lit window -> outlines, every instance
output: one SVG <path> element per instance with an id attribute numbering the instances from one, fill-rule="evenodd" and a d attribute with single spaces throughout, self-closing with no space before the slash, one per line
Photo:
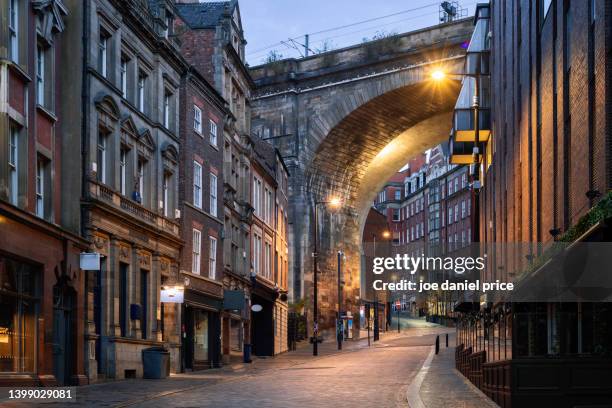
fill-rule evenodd
<path id="1" fill-rule="evenodd" d="M 192 273 L 199 275 L 200 274 L 201 252 L 201 231 L 197 230 L 198 229 L 193 229 L 192 250 Z"/>
<path id="2" fill-rule="evenodd" d="M 210 144 L 214 145 L 212 146 L 217 146 L 217 125 L 214 121 L 210 120 Z"/>
<path id="3" fill-rule="evenodd" d="M 216 275 L 216 268 L 217 246 L 217 240 L 213 237 L 209 237 L 210 242 L 209 265 L 209 278 L 214 279 L 215 279 Z"/>
<path id="4" fill-rule="evenodd" d="M 199 163 L 194 161 L 194 190 L 193 194 L 194 194 L 193 202 L 196 207 L 202 208 L 202 167 Z"/>
<path id="5" fill-rule="evenodd" d="M 201 110 L 198 106 L 194 105 L 194 130 L 200 134 L 201 134 L 202 130 L 202 112 Z"/>
<path id="6" fill-rule="evenodd" d="M 210 177 L 210 214 L 216 217 L 217 215 L 217 176 L 211 172 Z"/>

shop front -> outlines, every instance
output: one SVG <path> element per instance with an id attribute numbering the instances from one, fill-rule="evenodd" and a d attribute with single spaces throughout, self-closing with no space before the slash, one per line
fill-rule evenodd
<path id="1" fill-rule="evenodd" d="M 82 239 L 21 212 L 5 218 L 0 210 L 0 222 L 2 229 L 0 236 L 0 386 L 33 386 L 78 385 L 87 383 L 84 373 L 83 354 L 83 308 L 78 307 L 82 302 L 82 281 L 79 266 L 79 253 L 87 246 Z M 18 222 L 19 216 L 31 218 L 29 223 Z"/>
<path id="2" fill-rule="evenodd" d="M 221 367 L 221 322 L 220 315 L 222 308 L 222 298 L 216 298 L 195 290 L 186 290 L 182 314 L 183 318 L 182 327 L 183 365 L 185 370 L 194 371 L 211 368 Z"/>
<path id="3" fill-rule="evenodd" d="M 278 293 L 274 289 L 269 287 L 258 279 L 251 292 L 251 322 L 252 330 L 251 334 L 252 344 L 252 353 L 257 356 L 273 356 L 275 349 L 275 322 L 274 318 L 275 308 L 275 303 Z"/>

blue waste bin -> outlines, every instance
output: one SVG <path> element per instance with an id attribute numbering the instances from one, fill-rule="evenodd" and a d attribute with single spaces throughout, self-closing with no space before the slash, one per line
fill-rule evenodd
<path id="1" fill-rule="evenodd" d="M 161 379 L 165 378 L 169 375 L 170 363 L 170 353 L 164 347 L 153 347 L 142 350 L 143 370 L 143 378 L 148 379 Z"/>
<path id="2" fill-rule="evenodd" d="M 250 363 L 252 362 L 251 357 L 251 344 L 244 344 L 243 357 L 243 362 L 246 363 Z"/>

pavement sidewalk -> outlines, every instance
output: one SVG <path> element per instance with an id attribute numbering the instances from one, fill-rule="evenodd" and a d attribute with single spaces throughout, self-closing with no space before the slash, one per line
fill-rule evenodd
<path id="1" fill-rule="evenodd" d="M 271 370 L 280 370 L 312 362 L 317 359 L 341 353 L 349 353 L 368 347 L 367 337 L 357 340 L 343 342 L 342 351 L 337 350 L 337 343 L 332 339 L 327 339 L 319 345 L 317 358 L 312 356 L 312 345 L 305 341 L 298 343 L 297 350 L 288 352 L 272 357 L 253 357 L 253 363 L 239 363 L 229 364 L 217 369 L 212 369 L 192 372 L 173 374 L 168 379 L 160 380 L 132 379 L 103 382 L 75 388 L 78 406 L 119 407 L 126 407 L 133 406 L 148 400 L 179 393 L 193 389 L 210 386 L 224 382 L 237 381 L 246 377 L 255 376 Z M 376 347 L 385 342 L 404 335 L 389 331 L 381 333 L 380 342 L 371 342 L 371 347 Z M 0 407 L 26 407 L 34 404 L 12 402 L 0 399 Z M 48 402 L 39 404 L 55 408 L 60 407 L 73 408 L 75 403 L 52 403 Z"/>
<path id="2" fill-rule="evenodd" d="M 440 352 L 436 356 L 434 346 L 426 361 L 408 389 L 407 398 L 410 408 L 500 408 L 459 372 L 455 369 L 454 352 L 454 334 L 449 337 L 449 347 L 445 348 L 443 336 L 440 336 Z"/>

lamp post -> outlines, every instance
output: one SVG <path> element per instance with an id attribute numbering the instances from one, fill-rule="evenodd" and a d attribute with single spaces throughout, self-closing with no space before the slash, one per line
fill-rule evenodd
<path id="1" fill-rule="evenodd" d="M 342 312 L 341 308 L 342 302 L 342 258 L 345 254 L 341 251 L 338 251 L 337 256 L 338 278 L 337 291 L 338 289 L 338 302 L 337 325 L 337 346 L 338 350 L 342 350 L 342 344 L 344 332 L 344 328 L 342 318 Z"/>
<path id="2" fill-rule="evenodd" d="M 318 356 L 318 205 L 329 205 L 336 208 L 340 206 L 340 200 L 337 198 L 332 198 L 324 201 L 315 201 L 314 208 L 314 249 L 313 256 L 314 268 L 313 266 L 314 274 L 314 291 L 313 295 L 314 299 L 313 310 L 313 323 L 314 327 L 313 332 L 313 356 Z"/>

